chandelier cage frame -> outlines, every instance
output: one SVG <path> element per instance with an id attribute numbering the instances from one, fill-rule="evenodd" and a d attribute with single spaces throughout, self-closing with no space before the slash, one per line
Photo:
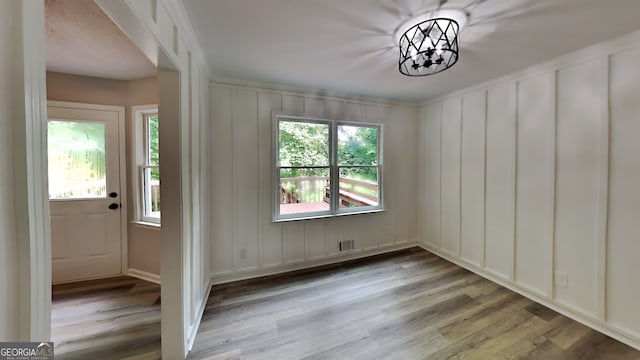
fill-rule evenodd
<path id="1" fill-rule="evenodd" d="M 398 62 L 398 68 L 403 75 L 410 76 L 424 76 L 436 74 L 450 68 L 458 62 L 459 54 L 459 45 L 460 31 L 465 27 L 470 15 L 462 9 L 451 8 L 434 10 L 408 20 L 397 29 L 394 37 L 400 51 L 400 58 Z"/>
<path id="2" fill-rule="evenodd" d="M 414 77 L 426 76 L 436 74 L 445 70 L 453 66 L 458 61 L 459 55 L 459 35 L 461 28 L 460 24 L 455 19 L 447 17 L 434 17 L 417 23 L 409 28 L 400 35 L 398 42 L 400 51 L 399 70 L 403 75 Z"/>

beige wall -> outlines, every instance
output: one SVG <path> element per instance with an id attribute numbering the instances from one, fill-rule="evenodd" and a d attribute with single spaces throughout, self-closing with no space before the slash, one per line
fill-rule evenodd
<path id="1" fill-rule="evenodd" d="M 427 248 L 491 278 L 500 281 L 636 347 L 640 346 L 640 313 L 637 308 L 640 291 L 638 279 L 640 246 L 640 157 L 640 116 L 640 69 L 640 36 L 638 32 L 496 81 L 449 96 L 425 106 L 421 125 L 420 188 L 420 216 L 422 239 Z"/>
<path id="2" fill-rule="evenodd" d="M 136 105 L 153 104 L 157 104 L 158 92 L 157 78 L 148 78 L 133 81 L 129 81 L 129 101 L 128 105 L 132 106 Z"/>
<path id="3" fill-rule="evenodd" d="M 160 275 L 160 238 L 158 229 L 131 223 L 134 212 L 132 194 L 131 190 L 133 186 L 131 174 L 132 168 L 132 146 L 133 122 L 131 116 L 131 107 L 137 105 L 156 104 L 158 91 L 157 86 L 157 80 L 153 78 L 130 81 L 111 80 L 98 78 L 57 73 L 47 71 L 47 98 L 51 100 L 121 106 L 125 106 L 126 130 L 127 186 L 129 198 L 127 202 L 128 222 L 128 236 L 129 268 L 151 273 L 156 275 Z"/>
<path id="4" fill-rule="evenodd" d="M 48 100 L 66 101 L 83 103 L 125 106 L 129 104 L 129 85 L 127 81 L 110 80 L 91 77 L 73 75 L 51 72 L 47 72 L 47 94 Z"/>

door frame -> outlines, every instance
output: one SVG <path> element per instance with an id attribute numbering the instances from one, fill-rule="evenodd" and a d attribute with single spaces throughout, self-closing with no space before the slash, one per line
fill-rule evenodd
<path id="1" fill-rule="evenodd" d="M 16 224 L 19 243 L 18 253 L 20 278 L 19 293 L 19 341 L 51 341 L 51 256 L 50 221 L 48 191 L 47 145 L 46 48 L 44 1 L 23 1 L 13 3 L 16 33 L 13 40 L 22 47 L 16 46 L 13 56 L 15 76 L 13 80 L 16 94 L 15 104 L 16 124 L 14 151 L 22 157 L 23 161 L 17 160 L 13 170 L 16 183 L 16 204 L 20 204 L 20 214 L 24 219 Z"/>
<path id="2" fill-rule="evenodd" d="M 45 14 L 44 0 L 11 2 L 16 22 L 14 38 L 15 47 L 12 58 L 16 76 L 12 79 L 15 86 L 16 140 L 13 145 L 13 150 L 24 158 L 24 162 L 16 161 L 14 168 L 16 183 L 16 203 L 19 207 L 20 222 L 16 224 L 19 241 L 18 257 L 19 281 L 19 339 L 23 341 L 51 341 L 51 249 L 47 165 L 46 57 Z M 188 295 L 185 290 L 189 248 L 183 230 L 183 215 L 180 206 L 186 201 L 182 193 L 182 167 L 181 158 L 184 154 L 180 151 L 169 163 L 171 169 L 179 169 L 170 180 L 181 185 L 164 189 L 167 194 L 172 193 L 177 206 L 169 215 L 163 213 L 162 240 L 162 312 L 161 316 L 162 354 L 165 358 L 185 358 L 188 353 L 185 304 Z M 180 106 L 185 100 L 181 90 L 182 78 L 188 76 L 188 70 L 178 65 L 177 30 L 173 28 L 174 48 L 165 47 L 160 43 L 158 30 L 152 32 L 133 10 L 128 0 L 94 0 L 158 68 L 172 70 L 179 76 L 171 76 L 167 71 L 166 82 L 160 84 L 159 93 L 164 91 L 169 101 L 160 112 L 167 115 L 167 121 L 182 130 L 188 112 Z M 166 135 L 181 147 L 181 132 Z M 175 148 L 168 145 L 160 145 L 170 151 Z"/>
<path id="3" fill-rule="evenodd" d="M 126 275 L 128 270 L 128 233 L 127 208 L 128 195 L 127 191 L 126 140 L 126 133 L 125 110 L 124 106 L 105 105 L 82 103 L 61 101 L 49 100 L 46 107 L 52 106 L 61 108 L 116 112 L 118 115 L 118 155 L 120 188 L 119 192 L 120 196 L 120 219 L 121 229 L 120 233 L 121 253 L 121 264 L 120 275 Z"/>

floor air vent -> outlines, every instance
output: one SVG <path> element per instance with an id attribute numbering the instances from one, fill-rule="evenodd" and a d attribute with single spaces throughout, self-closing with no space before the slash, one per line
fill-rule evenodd
<path id="1" fill-rule="evenodd" d="M 339 251 L 343 251 L 352 250 L 354 249 L 354 240 L 346 240 L 338 243 L 339 247 Z"/>

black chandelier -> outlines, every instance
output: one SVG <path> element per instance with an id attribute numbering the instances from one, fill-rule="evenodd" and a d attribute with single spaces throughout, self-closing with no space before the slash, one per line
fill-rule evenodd
<path id="1" fill-rule="evenodd" d="M 399 71 L 403 74 L 409 76 L 424 76 L 436 74 L 449 68 L 458 61 L 459 49 L 458 39 L 460 30 L 466 21 L 466 15 L 460 11 L 449 10 L 430 13 L 409 21 L 398 30 L 400 55 L 399 64 Z"/>

